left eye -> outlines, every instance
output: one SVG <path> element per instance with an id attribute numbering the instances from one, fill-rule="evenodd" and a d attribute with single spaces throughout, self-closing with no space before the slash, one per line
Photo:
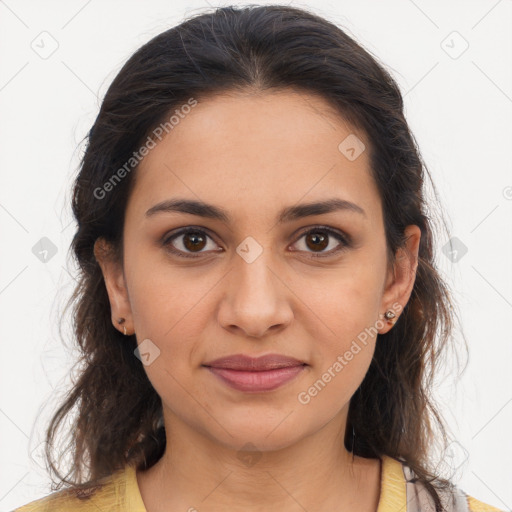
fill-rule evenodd
<path id="1" fill-rule="evenodd" d="M 313 250 L 311 257 L 323 257 L 330 256 L 350 246 L 350 240 L 338 232 L 326 227 L 315 227 L 301 234 L 296 243 L 305 238 L 306 247 Z M 216 245 L 212 238 L 202 229 L 186 228 L 168 237 L 163 241 L 163 245 L 172 253 L 182 257 L 199 257 L 197 255 L 208 251 L 203 251 L 209 238 Z M 339 242 L 337 247 L 325 251 L 333 238 Z M 179 244 L 181 247 L 174 246 L 174 240 L 180 240 Z M 219 251 L 214 249 L 214 253 Z M 305 252 L 309 252 L 306 248 Z"/>
<path id="2" fill-rule="evenodd" d="M 317 227 L 307 231 L 301 235 L 298 241 L 305 237 L 305 241 L 306 247 L 314 250 L 317 249 L 324 251 L 319 254 L 314 253 L 318 251 L 313 251 L 312 257 L 321 257 L 330 256 L 340 251 L 349 247 L 350 245 L 349 240 L 340 233 L 331 229 L 323 227 Z M 330 239 L 334 239 L 333 238 L 339 242 L 338 246 L 327 251 L 323 250 L 330 245 Z"/>

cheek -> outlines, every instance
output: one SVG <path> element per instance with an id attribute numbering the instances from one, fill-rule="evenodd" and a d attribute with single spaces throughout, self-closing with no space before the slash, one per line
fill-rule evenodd
<path id="1" fill-rule="evenodd" d="M 187 399 L 183 390 L 190 388 L 192 374 L 201 362 L 197 342 L 203 329 L 202 320 L 204 314 L 201 301 L 208 289 L 204 284 L 196 287 L 187 279 L 180 279 L 176 272 L 171 280 L 170 273 L 164 278 L 157 273 L 148 271 L 148 273 L 132 273 L 130 283 L 130 301 L 137 341 L 141 348 L 148 347 L 151 354 L 151 363 L 144 366 L 146 374 L 159 395 L 177 403 Z"/>
<path id="2" fill-rule="evenodd" d="M 316 340 L 312 360 L 315 370 L 314 377 L 319 378 L 324 382 L 329 382 L 328 387 L 334 392 L 339 393 L 342 388 L 354 392 L 366 374 L 373 356 L 378 330 L 382 327 L 379 317 L 380 296 L 379 291 L 380 281 L 379 268 L 373 267 L 364 261 L 341 270 L 337 275 L 337 279 L 330 280 L 328 291 L 318 288 L 310 288 L 307 303 L 313 313 L 309 312 L 309 318 L 315 320 L 310 324 L 312 337 Z"/>
<path id="3" fill-rule="evenodd" d="M 358 263 L 341 269 L 330 277 L 327 286 L 317 286 L 304 282 L 304 290 L 302 294 L 307 298 L 306 302 L 322 331 L 326 334 L 326 338 L 332 340 L 331 345 L 342 349 L 344 344 L 356 337 L 367 328 L 375 327 L 379 316 L 379 310 L 381 298 L 381 278 L 376 267 Z"/>
<path id="4" fill-rule="evenodd" d="M 345 316 L 338 312 L 330 311 L 330 327 L 334 332 L 324 336 L 317 336 L 312 361 L 311 375 L 304 383 L 297 398 L 298 402 L 302 404 L 311 404 L 310 409 L 315 410 L 319 415 L 323 411 L 332 411 L 332 417 L 343 404 L 347 404 L 363 380 L 368 370 L 374 353 L 377 334 L 377 327 L 372 317 L 368 312 L 372 306 L 372 301 L 357 304 L 352 301 L 350 306 L 347 310 L 349 315 Z M 324 310 L 324 314 L 329 312 Z"/>
<path id="5" fill-rule="evenodd" d="M 137 335 L 158 339 L 164 341 L 177 337 L 177 332 L 197 329 L 199 316 L 198 311 L 204 298 L 211 290 L 213 284 L 206 274 L 201 274 L 190 269 L 172 268 L 159 260 L 151 262 L 141 253 L 126 262 L 127 279 L 129 283 L 129 289 L 130 303 Z"/>

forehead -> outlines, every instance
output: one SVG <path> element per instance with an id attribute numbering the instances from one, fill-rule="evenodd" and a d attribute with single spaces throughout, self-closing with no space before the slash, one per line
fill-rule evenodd
<path id="1" fill-rule="evenodd" d="M 273 215 L 285 205 L 308 202 L 334 196 L 358 204 L 371 216 L 380 216 L 380 198 L 369 169 L 369 142 L 364 133 L 355 129 L 320 96 L 289 90 L 270 93 L 244 94 L 224 94 L 198 100 L 198 104 L 179 117 L 179 121 L 144 158 L 138 167 L 136 184 L 130 198 L 128 208 L 142 215 L 156 203 L 177 197 L 199 200 L 225 207 L 240 216 Z M 355 147 L 356 157 L 346 151 L 349 147 Z"/>

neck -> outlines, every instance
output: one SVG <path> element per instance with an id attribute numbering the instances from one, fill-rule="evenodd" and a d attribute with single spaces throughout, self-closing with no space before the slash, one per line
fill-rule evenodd
<path id="1" fill-rule="evenodd" d="M 346 413 L 345 409 L 343 414 L 336 416 L 319 431 L 292 444 L 276 449 L 258 449 L 253 445 L 241 442 L 244 451 L 223 445 L 184 424 L 176 417 L 164 412 L 167 438 L 166 451 L 159 461 L 147 471 L 138 473 L 139 488 L 148 512 L 155 512 L 175 510 L 209 510 L 278 511 L 283 512 L 302 509 L 321 511 L 326 510 L 376 511 L 380 489 L 380 464 L 378 459 L 364 459 L 353 455 L 345 449 L 343 440 L 345 435 Z"/>

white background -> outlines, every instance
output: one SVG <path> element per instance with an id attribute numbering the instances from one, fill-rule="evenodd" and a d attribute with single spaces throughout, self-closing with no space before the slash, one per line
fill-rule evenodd
<path id="1" fill-rule="evenodd" d="M 457 263 L 449 260 L 440 249 L 448 240 L 444 236 L 438 241 L 437 256 L 441 271 L 455 292 L 455 298 L 470 351 L 469 364 L 460 379 L 454 373 L 439 383 L 436 396 L 454 439 L 454 458 L 461 461 L 456 483 L 469 494 L 507 511 L 512 508 L 512 446 L 511 321 L 512 315 L 512 117 L 512 0 L 475 1 L 407 0 L 380 1 L 313 1 L 289 5 L 308 7 L 338 24 L 383 62 L 396 78 L 405 96 L 406 115 L 436 185 L 450 222 L 451 234 L 459 238 L 468 251 Z M 40 466 L 40 444 L 45 423 L 64 391 L 72 361 L 56 329 L 64 302 L 72 291 L 74 266 L 67 253 L 75 227 L 70 214 L 70 186 L 80 155 L 79 143 L 91 126 L 107 87 L 126 59 L 146 41 L 194 12 L 210 9 L 207 2 L 131 1 L 46 1 L 0 0 L 0 174 L 0 220 L 1 236 L 0 267 L 0 335 L 2 341 L 0 415 L 0 509 L 6 511 L 47 494 L 49 480 Z M 31 251 L 42 237 L 49 237 L 58 252 L 44 264 Z M 44 36 L 46 49 L 58 44 L 56 52 L 44 59 L 34 49 Z M 64 323 L 63 337 L 70 345 L 69 323 Z M 470 47 L 459 55 L 466 40 Z"/>

